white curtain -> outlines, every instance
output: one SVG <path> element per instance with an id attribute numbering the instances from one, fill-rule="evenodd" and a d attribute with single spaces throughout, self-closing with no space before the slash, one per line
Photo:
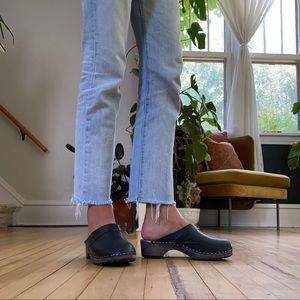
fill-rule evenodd
<path id="1" fill-rule="evenodd" d="M 237 45 L 233 46 L 233 60 L 235 63 L 229 99 L 228 100 L 226 125 L 229 135 L 234 136 L 250 135 L 254 138 L 256 147 L 255 156 L 255 169 L 260 171 L 264 170 L 261 146 L 258 128 L 255 89 L 253 71 L 249 51 L 247 45 L 258 28 L 272 4 L 274 0 L 218 0 L 219 6 L 230 29 L 232 34 L 235 38 L 234 41 Z"/>

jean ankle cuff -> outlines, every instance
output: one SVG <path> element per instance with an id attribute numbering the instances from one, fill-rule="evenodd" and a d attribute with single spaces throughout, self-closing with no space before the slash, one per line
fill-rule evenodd
<path id="1" fill-rule="evenodd" d="M 77 220 L 80 215 L 81 217 L 81 208 L 82 206 L 95 205 L 106 205 L 111 204 L 114 202 L 110 199 L 104 200 L 99 201 L 83 200 L 79 198 L 73 194 L 71 197 L 70 201 L 70 205 L 74 206 L 75 204 L 76 206 L 75 214 L 76 220 Z"/>

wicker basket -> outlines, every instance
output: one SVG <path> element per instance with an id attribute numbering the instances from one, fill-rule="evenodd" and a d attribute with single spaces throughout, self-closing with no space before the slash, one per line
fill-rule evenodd
<path id="1" fill-rule="evenodd" d="M 0 227 L 7 227 L 10 225 L 12 225 L 13 219 L 13 212 L 15 211 L 16 207 L 17 206 L 11 205 L 0 204 Z"/>
<path id="2" fill-rule="evenodd" d="M 180 213 L 184 218 L 187 222 L 192 223 L 190 224 L 198 225 L 200 220 L 200 209 L 198 208 L 178 208 L 178 209 Z"/>

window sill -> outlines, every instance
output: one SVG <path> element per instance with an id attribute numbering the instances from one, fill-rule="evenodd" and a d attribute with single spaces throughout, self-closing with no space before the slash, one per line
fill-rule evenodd
<path id="1" fill-rule="evenodd" d="M 300 140 L 300 131 L 290 132 L 281 132 L 271 131 L 269 132 L 260 132 L 261 144 L 288 145 L 290 145 Z"/>

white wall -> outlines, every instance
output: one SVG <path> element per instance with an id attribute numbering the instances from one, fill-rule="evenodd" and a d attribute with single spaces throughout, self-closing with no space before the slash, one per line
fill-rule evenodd
<path id="1" fill-rule="evenodd" d="M 17 128 L 12 125 L 4 116 L 0 114 L 0 176 L 21 194 L 27 204 L 68 204 L 73 188 L 73 154 L 64 148 L 66 143 L 74 144 L 76 104 L 81 64 L 81 5 L 79 0 L 0 0 L 0 12 L 15 34 L 16 43 L 13 47 L 8 34 L 6 43 L 8 50 L 6 54 L 0 56 L 0 103 L 5 107 L 49 148 L 49 152 L 45 153 L 35 146 L 28 138 L 23 142 Z M 129 72 L 134 64 L 133 53 L 129 58 L 129 64 L 122 90 L 122 98 L 117 123 L 116 142 L 121 142 L 125 148 L 124 164 L 129 163 L 131 143 L 129 134 L 124 131 L 129 124 L 129 110 L 137 96 L 137 80 Z M 135 44 L 132 32 L 130 32 L 128 48 Z"/>

